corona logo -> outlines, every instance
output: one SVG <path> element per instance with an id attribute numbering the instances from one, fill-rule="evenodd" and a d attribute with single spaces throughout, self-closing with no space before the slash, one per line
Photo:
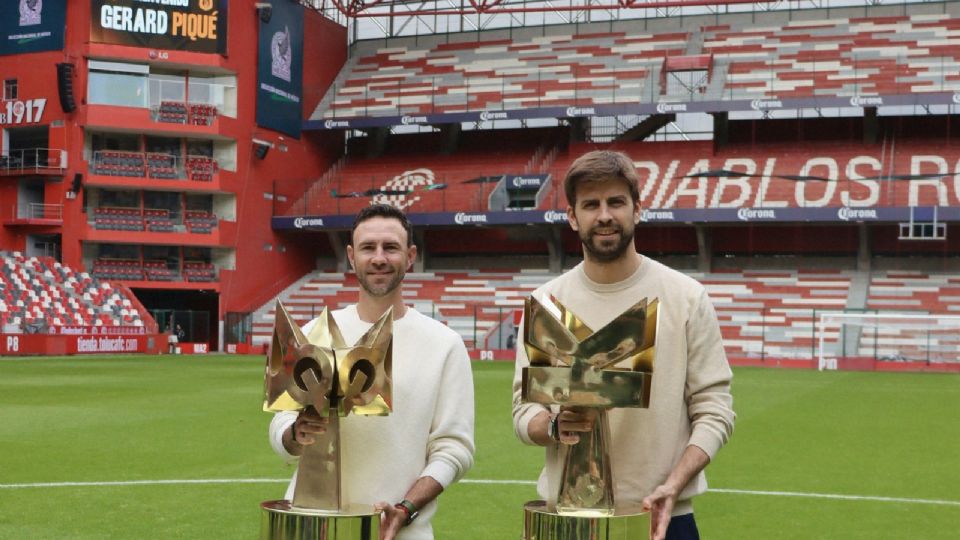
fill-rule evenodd
<path id="1" fill-rule="evenodd" d="M 508 112 L 502 112 L 482 111 L 479 116 L 481 121 L 504 120 L 509 118 Z"/>
<path id="2" fill-rule="evenodd" d="M 294 228 L 301 229 L 307 227 L 323 227 L 324 223 L 322 218 L 307 218 L 299 217 L 294 219 Z"/>
<path id="3" fill-rule="evenodd" d="M 851 220 L 878 219 L 876 209 L 864 209 L 856 208 L 842 207 L 838 209 L 838 217 L 840 220 L 847 221 Z"/>
<path id="4" fill-rule="evenodd" d="M 878 96 L 867 97 L 863 96 L 854 96 L 850 98 L 850 102 L 851 106 L 857 107 L 861 107 L 878 106 L 883 105 L 883 98 Z"/>
<path id="5" fill-rule="evenodd" d="M 527 178 L 519 176 L 512 179 L 512 183 L 513 187 L 519 188 L 528 187 L 540 187 L 541 183 L 541 179 L 538 177 L 531 177 Z"/>
<path id="6" fill-rule="evenodd" d="M 595 108 L 589 107 L 568 107 L 566 110 L 566 116 L 570 117 L 581 116 L 589 116 L 596 115 Z"/>
<path id="7" fill-rule="evenodd" d="M 774 210 L 770 209 L 762 209 L 740 208 L 737 213 L 738 220 L 749 221 L 759 219 L 776 219 L 776 214 Z"/>
<path id="8" fill-rule="evenodd" d="M 661 114 L 669 113 L 682 112 L 687 112 L 687 105 L 684 103 L 658 103 L 657 108 L 657 112 Z"/>
<path id="9" fill-rule="evenodd" d="M 672 211 L 650 210 L 643 210 L 641 213 L 641 222 L 658 221 L 671 221 L 675 220 L 674 214 Z"/>
<path id="10" fill-rule="evenodd" d="M 324 123 L 324 127 L 328 129 L 339 128 L 348 128 L 350 124 L 349 121 L 327 120 Z"/>
<path id="11" fill-rule="evenodd" d="M 774 108 L 783 108 L 783 103 L 779 100 L 767 100 L 757 99 L 751 101 L 751 109 L 756 110 L 764 110 Z"/>
<path id="12" fill-rule="evenodd" d="M 471 214 L 460 212 L 454 215 L 454 221 L 457 225 L 474 224 L 487 223 L 487 218 L 486 214 Z"/>
<path id="13" fill-rule="evenodd" d="M 559 223 L 564 222 L 568 219 L 566 213 L 559 211 L 549 210 L 544 213 L 544 221 L 548 223 Z"/>

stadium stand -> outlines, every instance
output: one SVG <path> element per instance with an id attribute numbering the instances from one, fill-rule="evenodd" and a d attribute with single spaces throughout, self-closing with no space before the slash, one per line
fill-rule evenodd
<path id="1" fill-rule="evenodd" d="M 953 274 L 898 270 L 887 270 L 874 275 L 871 280 L 867 308 L 880 311 L 897 311 L 918 313 L 960 315 L 960 276 Z"/>
<path id="2" fill-rule="evenodd" d="M 94 158 L 90 164 L 91 173 L 112 176 L 141 177 L 146 176 L 146 170 L 144 157 L 144 153 L 119 151 L 102 150 L 94 153 Z"/>
<path id="3" fill-rule="evenodd" d="M 304 192 L 296 195 L 295 202 L 288 207 L 287 215 L 318 213 L 352 214 L 372 202 L 388 203 L 410 212 L 469 211 L 484 211 L 490 209 L 490 193 L 503 188 L 501 176 L 544 173 L 551 167 L 558 152 L 560 130 L 548 129 L 531 138 L 526 130 L 513 130 L 506 132 L 474 132 L 464 135 L 463 150 L 446 154 L 438 151 L 439 139 L 435 134 L 418 135 L 406 145 L 390 150 L 384 155 L 371 158 L 358 157 L 346 160 Z M 362 156 L 365 149 L 356 147 L 354 154 Z"/>
<path id="4" fill-rule="evenodd" d="M 151 261 L 143 261 L 143 269 L 146 279 L 152 281 L 174 281 L 179 280 L 180 277 L 177 271 L 169 268 L 166 261 L 160 261 L 155 260 Z"/>
<path id="5" fill-rule="evenodd" d="M 90 164 L 90 169 L 93 174 L 112 176 L 137 177 L 148 177 L 156 179 L 181 179 L 187 177 L 178 165 L 177 157 L 169 154 L 146 152 L 97 151 L 93 160 Z"/>
<path id="6" fill-rule="evenodd" d="M 188 178 L 194 181 L 212 181 L 215 175 L 219 170 L 217 161 L 212 158 L 205 156 L 187 156 L 185 164 Z"/>
<path id="7" fill-rule="evenodd" d="M 212 124 L 219 113 L 216 105 L 197 103 L 191 103 L 189 106 L 189 123 L 193 125 L 207 126 Z"/>
<path id="8" fill-rule="evenodd" d="M 188 114 L 186 104 L 182 102 L 172 101 L 162 101 L 157 109 L 156 108 L 154 119 L 159 122 L 183 124 L 187 123 Z"/>
<path id="9" fill-rule="evenodd" d="M 217 270 L 213 264 L 205 262 L 185 261 L 182 273 L 186 281 L 195 282 L 211 282 L 217 280 Z"/>
<path id="10" fill-rule="evenodd" d="M 960 58 L 955 45 L 957 21 L 948 14 L 907 15 L 792 21 L 782 25 L 735 28 L 728 24 L 703 28 L 703 52 L 712 55 L 716 67 L 726 66 L 726 82 L 723 87 L 724 97 L 730 99 L 785 98 L 796 97 L 882 95 L 938 91 L 955 91 L 960 88 Z"/>
<path id="11" fill-rule="evenodd" d="M 480 271 L 408 273 L 404 281 L 404 300 L 423 313 L 436 318 L 458 332 L 471 349 L 503 320 L 513 321 L 515 312 L 523 308 L 524 297 L 554 276 L 544 271 Z M 324 306 L 337 309 L 356 302 L 359 286 L 355 273 L 317 273 L 309 275 L 283 292 L 279 298 L 297 322 L 303 324 L 319 314 Z M 267 343 L 273 328 L 275 300 L 271 300 L 254 313 L 254 343 Z"/>
<path id="12" fill-rule="evenodd" d="M 153 111 L 153 119 L 158 122 L 206 126 L 211 125 L 219 113 L 217 107 L 209 104 L 195 103 L 188 104 L 183 102 L 175 101 L 162 101 Z"/>
<path id="13" fill-rule="evenodd" d="M 147 167 L 148 177 L 160 179 L 171 179 L 182 178 L 183 176 L 178 170 L 176 165 L 177 161 L 176 157 L 168 154 L 156 153 L 147 152 L 145 156 Z"/>
<path id="14" fill-rule="evenodd" d="M 803 270 L 744 270 L 712 273 L 689 273 L 706 287 L 717 312 L 727 354 L 732 357 L 810 358 L 816 345 L 815 328 L 817 321 L 816 310 L 841 311 L 846 308 L 852 279 L 851 272 Z"/>
<path id="15" fill-rule="evenodd" d="M 94 225 L 97 229 L 108 230 L 137 231 L 144 231 L 144 220 L 140 208 L 103 207 L 99 207 L 94 210 Z"/>
<path id="16" fill-rule="evenodd" d="M 138 260 L 126 259 L 101 258 L 94 261 L 92 271 L 93 276 L 100 279 L 129 280 L 137 281 L 142 280 L 144 275 L 142 263 Z"/>
<path id="17" fill-rule="evenodd" d="M 411 114 L 443 113 L 609 103 L 633 103 L 645 94 L 652 95 L 648 86 L 653 73 L 655 78 L 665 57 L 684 54 L 688 33 L 636 34 L 621 31 L 589 34 L 539 36 L 528 39 L 454 42 L 404 46 L 398 42 L 385 47 L 361 43 L 342 83 L 334 87 L 321 103 L 326 118 Z"/>
<path id="18" fill-rule="evenodd" d="M 173 232 L 175 228 L 174 221 L 170 216 L 170 211 L 167 209 L 143 209 L 143 219 L 147 230 L 151 232 Z"/>
<path id="19" fill-rule="evenodd" d="M 53 326 L 144 326 L 144 318 L 124 292 L 83 272 L 78 272 L 47 257 L 24 257 L 20 252 L 0 252 L 0 326 L 18 331 L 30 331 L 47 332 Z"/>
<path id="20" fill-rule="evenodd" d="M 200 210 L 186 210 L 184 216 L 184 223 L 188 232 L 194 233 L 209 234 L 217 227 L 218 219 L 215 215 L 209 212 Z"/>
<path id="21" fill-rule="evenodd" d="M 778 99 L 821 96 L 863 96 L 955 91 L 960 88 L 960 57 L 954 44 L 958 23 L 950 13 L 828 18 L 820 20 L 796 20 L 772 25 L 740 24 L 703 25 L 692 30 L 651 33 L 619 31 L 577 34 L 562 26 L 540 34 L 519 33 L 512 39 L 503 39 L 450 41 L 448 36 L 420 36 L 415 40 L 396 39 L 385 45 L 381 42 L 358 43 L 347 65 L 318 108 L 326 119 L 466 112 L 646 102 L 667 98 L 666 75 L 674 66 L 701 65 L 708 78 L 701 87 L 687 89 L 695 99 Z"/>
<path id="22" fill-rule="evenodd" d="M 842 311 L 847 307 L 853 271 L 809 270 L 726 270 L 712 273 L 687 272 L 705 285 L 716 307 L 727 352 L 731 357 L 810 358 L 816 343 L 814 332 L 818 310 Z M 555 275 L 545 271 L 502 271 L 446 272 L 408 273 L 404 283 L 404 295 L 408 304 L 439 319 L 460 333 L 469 347 L 481 348 L 487 337 L 502 322 L 512 323 L 522 310 L 524 298 Z M 301 325 L 317 315 L 324 306 L 336 309 L 355 302 L 359 287 L 355 274 L 314 273 L 278 296 Z M 270 301 L 254 314 L 254 343 L 266 343 L 272 330 L 275 301 Z"/>

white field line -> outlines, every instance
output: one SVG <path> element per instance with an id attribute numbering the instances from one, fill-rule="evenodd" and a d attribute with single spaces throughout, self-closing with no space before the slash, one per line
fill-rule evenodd
<path id="1" fill-rule="evenodd" d="M 107 487 L 112 486 L 226 484 L 238 484 L 287 483 L 290 479 L 258 478 L 239 479 L 185 479 L 77 482 L 20 483 L 12 484 L 0 484 L 0 489 L 58 488 L 65 487 Z M 960 507 L 960 500 L 925 499 L 858 495 L 751 490 L 712 488 L 707 491 L 712 493 L 765 496 L 789 497 L 898 503 L 952 506 Z M 464 479 L 459 483 L 468 484 L 511 485 L 536 485 L 535 481 L 520 480 Z"/>

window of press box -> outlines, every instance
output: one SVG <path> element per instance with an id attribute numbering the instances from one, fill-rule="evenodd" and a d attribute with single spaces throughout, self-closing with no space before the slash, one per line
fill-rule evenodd
<path id="1" fill-rule="evenodd" d="M 3 94 L 3 100 L 14 100 L 18 99 L 18 79 L 4 79 Z"/>
<path id="2" fill-rule="evenodd" d="M 93 151 L 111 150 L 115 151 L 136 152 L 141 151 L 140 135 L 117 133 L 90 133 L 91 143 L 91 147 Z"/>
<path id="3" fill-rule="evenodd" d="M 139 191 L 124 191 L 102 190 L 97 194 L 99 201 L 99 207 L 122 208 L 134 208 L 139 209 L 141 204 Z M 92 197 L 88 197 L 89 201 Z"/>
<path id="4" fill-rule="evenodd" d="M 236 117 L 236 75 L 216 75 L 205 73 L 166 69 L 137 64 L 96 60 L 90 60 L 89 65 L 88 101 L 92 104 L 114 105 L 149 108 L 153 110 L 160 110 L 163 104 L 198 104 L 214 106 L 217 114 Z"/>
<path id="5" fill-rule="evenodd" d="M 186 139 L 187 156 L 194 156 L 213 157 L 213 149 L 214 151 L 213 140 Z"/>
<path id="6" fill-rule="evenodd" d="M 150 153 L 163 154 L 180 158 L 182 154 L 181 139 L 168 137 L 148 136 L 145 139 L 145 146 L 146 152 Z"/>
<path id="7" fill-rule="evenodd" d="M 148 103 L 148 87 L 149 67 L 141 65 L 115 62 L 106 62 L 90 60 L 89 65 L 88 90 L 87 95 L 88 103 L 95 104 L 114 105 L 136 107 L 146 107 Z"/>

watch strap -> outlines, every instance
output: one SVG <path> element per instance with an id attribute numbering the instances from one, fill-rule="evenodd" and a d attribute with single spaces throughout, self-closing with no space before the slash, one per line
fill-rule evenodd
<path id="1" fill-rule="evenodd" d="M 552 415 L 550 421 L 548 428 L 548 434 L 549 438 L 556 442 L 560 442 L 559 423 L 559 412 L 558 414 Z"/>
<path id="2" fill-rule="evenodd" d="M 407 518 L 404 525 L 408 525 L 414 521 L 418 515 L 419 511 L 415 505 L 410 501 L 405 498 L 394 506 L 402 510 L 407 514 Z"/>

